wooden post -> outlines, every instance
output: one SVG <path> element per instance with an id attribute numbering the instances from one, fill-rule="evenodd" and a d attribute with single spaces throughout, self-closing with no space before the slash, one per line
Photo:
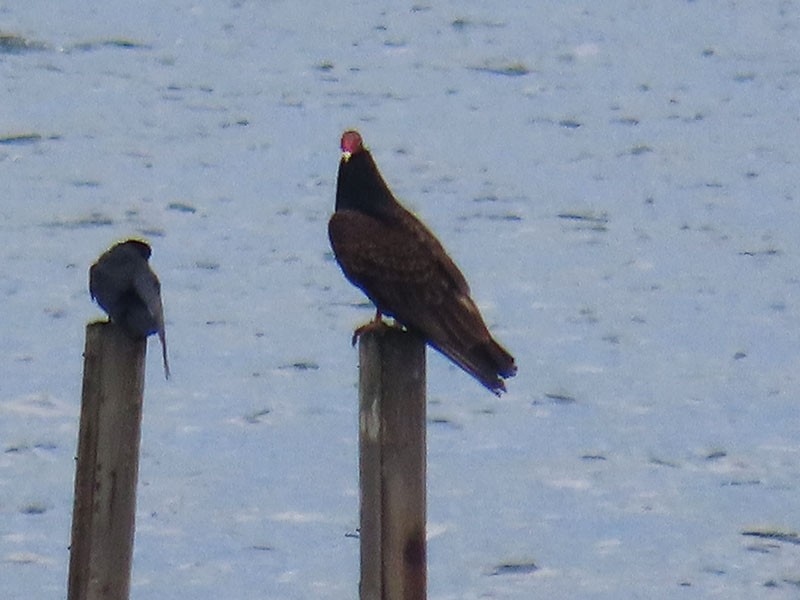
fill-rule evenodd
<path id="1" fill-rule="evenodd" d="M 424 600 L 426 596 L 427 573 L 426 566 L 426 445 L 425 342 L 415 335 L 393 328 L 384 327 L 363 333 L 360 338 L 359 426 L 361 511 L 360 522 L 361 567 L 360 600 Z"/>
<path id="2" fill-rule="evenodd" d="M 134 530 L 146 344 L 146 340 L 133 340 L 114 324 L 102 322 L 88 324 L 86 331 L 81 415 L 80 420 L 67 600 L 127 600 L 129 596 Z"/>

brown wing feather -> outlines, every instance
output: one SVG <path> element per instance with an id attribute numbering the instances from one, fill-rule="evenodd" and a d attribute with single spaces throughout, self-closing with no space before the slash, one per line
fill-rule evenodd
<path id="1" fill-rule="evenodd" d="M 335 255 L 347 278 L 355 285 L 363 290 L 382 312 L 395 318 L 404 325 L 421 333 L 428 342 L 482 382 L 489 389 L 498 392 L 505 388 L 497 374 L 507 377 L 517 371 L 512 357 L 493 340 L 476 306 L 469 296 L 469 288 L 462 274 L 430 231 L 410 213 L 399 207 L 401 211 L 388 222 L 356 211 L 340 210 L 333 215 L 329 223 L 329 236 Z"/>

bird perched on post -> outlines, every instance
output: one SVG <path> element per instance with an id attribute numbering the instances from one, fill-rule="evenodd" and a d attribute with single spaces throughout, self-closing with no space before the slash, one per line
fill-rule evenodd
<path id="1" fill-rule="evenodd" d="M 164 321 L 159 279 L 149 266 L 148 260 L 151 255 L 151 248 L 147 243 L 133 239 L 118 243 L 100 256 L 96 263 L 91 266 L 89 272 L 89 287 L 91 296 L 109 316 L 111 321 L 120 327 L 131 337 L 135 339 L 145 338 L 152 334 L 158 334 L 161 343 L 163 363 L 166 377 L 170 375 L 168 362 Z"/>
<path id="2" fill-rule="evenodd" d="M 376 317 L 372 322 L 356 330 L 353 342 L 363 330 L 381 323 L 381 314 L 393 317 L 395 321 L 421 336 L 431 345 L 497 395 L 506 390 L 503 379 L 515 375 L 517 369 L 513 357 L 493 339 L 478 309 L 473 301 L 465 278 L 437 239 L 423 223 L 397 201 L 385 182 L 358 132 L 348 129 L 341 138 L 342 155 L 338 169 L 335 211 L 328 224 L 329 237 L 335 257 L 347 279 L 363 291 L 376 306 Z"/>

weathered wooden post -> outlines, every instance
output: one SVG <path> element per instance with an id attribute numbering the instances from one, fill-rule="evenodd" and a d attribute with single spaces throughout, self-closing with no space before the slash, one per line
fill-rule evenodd
<path id="1" fill-rule="evenodd" d="M 395 328 L 384 327 L 364 333 L 360 338 L 359 426 L 361 511 L 360 522 L 361 570 L 360 600 L 424 600 L 426 596 L 427 576 L 426 561 L 426 410 L 425 387 L 425 341 L 415 335 Z"/>
<path id="2" fill-rule="evenodd" d="M 81 415 L 80 419 L 67 600 L 127 600 L 129 596 L 134 530 L 146 345 L 145 339 L 133 340 L 113 323 L 97 322 L 88 325 L 86 331 Z"/>

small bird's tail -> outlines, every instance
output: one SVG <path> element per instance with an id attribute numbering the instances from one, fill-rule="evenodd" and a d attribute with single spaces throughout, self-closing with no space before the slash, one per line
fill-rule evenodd
<path id="1" fill-rule="evenodd" d="M 168 379 L 170 378 L 170 370 L 167 355 L 167 350 L 165 330 L 162 326 L 158 332 L 158 336 L 161 344 L 162 350 L 162 355 L 163 363 L 165 374 L 165 378 Z"/>

